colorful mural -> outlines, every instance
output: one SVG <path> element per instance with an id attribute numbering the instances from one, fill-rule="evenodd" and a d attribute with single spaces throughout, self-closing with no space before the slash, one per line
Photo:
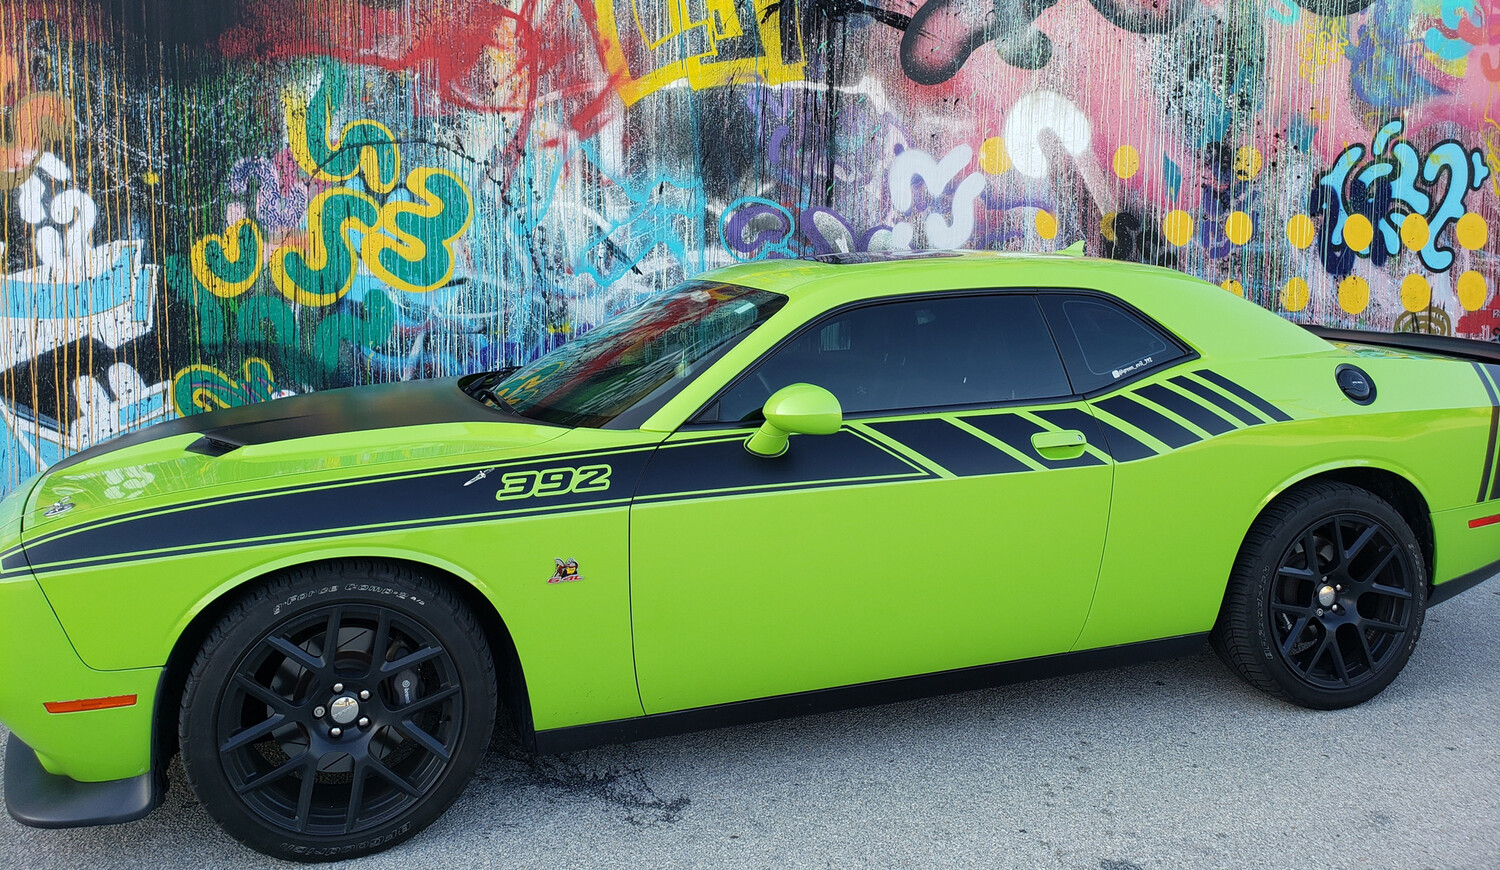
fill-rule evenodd
<path id="1" fill-rule="evenodd" d="M 1047 251 L 1081 240 L 1091 254 L 1180 268 L 1297 321 L 1500 340 L 1500 119 L 1500 1 L 1486 0 L 470 0 L 244 0 L 221 3 L 0 1 L 0 464 L 0 490 L 100 438 L 173 416 L 343 385 L 455 374 L 529 360 L 650 294 L 716 265 L 836 251 L 958 247 Z"/>

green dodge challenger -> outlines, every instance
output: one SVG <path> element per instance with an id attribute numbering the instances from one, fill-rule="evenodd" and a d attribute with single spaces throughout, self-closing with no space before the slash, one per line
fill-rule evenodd
<path id="1" fill-rule="evenodd" d="M 1298 705 L 1333 709 L 1366 701 L 1396 678 L 1418 639 L 1425 609 L 1500 570 L 1500 348 L 1464 340 L 1304 329 L 1204 282 L 1171 271 L 1073 256 L 930 253 L 754 263 L 711 272 L 661 295 L 519 370 L 319 393 L 166 422 L 81 452 L 25 483 L 0 508 L 0 718 L 11 732 L 3 776 L 10 814 L 41 828 L 114 823 L 142 817 L 159 803 L 174 752 L 203 805 L 233 836 L 266 853 L 305 861 L 350 857 L 399 843 L 435 819 L 461 792 L 503 711 L 526 743 L 545 754 L 723 724 L 890 700 L 1214 648 L 1247 682 Z"/>

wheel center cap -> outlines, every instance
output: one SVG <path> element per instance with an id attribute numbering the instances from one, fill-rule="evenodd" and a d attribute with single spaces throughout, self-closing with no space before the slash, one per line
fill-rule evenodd
<path id="1" fill-rule="evenodd" d="M 1320 605 L 1324 607 L 1328 607 L 1334 604 L 1336 600 L 1336 592 L 1333 586 L 1329 585 L 1324 585 L 1319 588 L 1317 592 L 1317 599 Z"/>
<path id="2" fill-rule="evenodd" d="M 344 695 L 333 700 L 330 705 L 330 716 L 337 723 L 341 725 L 348 724 L 358 718 L 360 711 L 360 706 L 357 698 L 352 695 Z"/>

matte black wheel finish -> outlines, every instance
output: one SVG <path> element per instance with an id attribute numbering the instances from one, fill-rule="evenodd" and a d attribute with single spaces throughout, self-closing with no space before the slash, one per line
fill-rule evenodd
<path id="1" fill-rule="evenodd" d="M 1418 638 L 1425 608 L 1427 585 L 1425 566 L 1415 536 L 1397 510 L 1369 492 L 1342 483 L 1317 483 L 1294 490 L 1267 509 L 1247 537 L 1233 571 L 1222 610 L 1212 638 L 1216 650 L 1248 683 L 1304 706 L 1327 709 L 1359 704 L 1383 690 L 1402 669 Z"/>
<path id="2" fill-rule="evenodd" d="M 222 621 L 206 643 L 190 677 L 180 723 L 185 766 L 201 800 L 232 834 L 262 852 L 302 860 L 345 858 L 384 848 L 414 833 L 441 813 L 461 789 L 488 741 L 493 722 L 495 697 L 493 666 L 481 631 L 449 592 L 400 568 L 366 563 L 341 565 L 339 572 L 303 572 L 256 593 Z"/>
<path id="3" fill-rule="evenodd" d="M 1270 592 L 1270 630 L 1282 661 L 1311 685 L 1331 689 L 1350 688 L 1373 678 L 1385 669 L 1402 648 L 1401 639 L 1413 631 L 1415 610 L 1412 604 L 1415 579 L 1410 559 L 1405 559 L 1392 531 L 1366 515 L 1340 512 L 1306 529 L 1282 556 Z"/>

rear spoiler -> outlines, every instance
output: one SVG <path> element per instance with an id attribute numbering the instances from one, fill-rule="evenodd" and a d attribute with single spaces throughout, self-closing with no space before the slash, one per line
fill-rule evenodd
<path id="1" fill-rule="evenodd" d="M 1303 324 L 1305 330 L 1328 341 L 1369 345 L 1415 351 L 1480 362 L 1500 363 L 1500 344 L 1482 341 L 1417 333 L 1395 333 L 1345 329 Z"/>

